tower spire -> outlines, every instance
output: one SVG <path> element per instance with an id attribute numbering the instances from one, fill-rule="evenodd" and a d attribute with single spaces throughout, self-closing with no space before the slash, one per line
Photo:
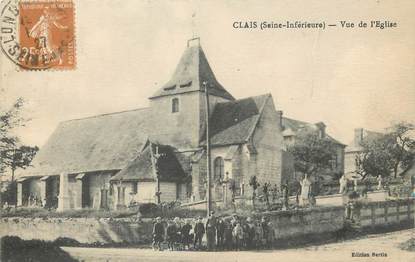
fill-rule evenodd
<path id="1" fill-rule="evenodd" d="M 197 46 L 201 47 L 200 46 L 200 37 L 194 37 L 188 40 L 187 41 L 187 48 L 189 48 L 191 43 L 192 42 L 196 42 L 197 40 Z"/>
<path id="2" fill-rule="evenodd" d="M 225 89 L 217 80 L 208 62 L 204 52 L 200 44 L 200 37 L 195 37 L 187 40 L 187 47 L 180 60 L 170 80 L 159 89 L 150 99 L 151 99 L 163 96 L 174 95 L 190 92 L 198 91 L 203 92 L 205 91 L 202 84 L 206 80 L 210 85 L 209 94 L 227 99 L 228 100 L 234 100 L 233 96 L 228 92 Z M 197 43 L 196 45 L 192 45 L 193 41 Z"/>
<path id="3" fill-rule="evenodd" d="M 191 22 L 192 24 L 192 37 L 195 38 L 196 36 L 196 31 L 195 33 L 196 29 L 196 12 L 195 10 L 192 14 Z"/>

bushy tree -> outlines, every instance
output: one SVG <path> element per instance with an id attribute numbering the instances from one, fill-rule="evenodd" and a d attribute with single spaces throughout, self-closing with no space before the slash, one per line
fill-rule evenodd
<path id="1" fill-rule="evenodd" d="M 10 180 L 14 181 L 14 174 L 16 169 L 20 168 L 24 169 L 29 166 L 34 157 L 38 151 L 39 149 L 36 145 L 35 147 L 27 146 L 18 146 L 18 147 L 6 150 L 1 151 L 0 154 L 0 158 L 2 159 L 3 165 L 10 168 L 12 172 L 12 179 Z"/>
<path id="2" fill-rule="evenodd" d="M 13 129 L 20 126 L 24 126 L 25 122 L 29 119 L 24 119 L 21 115 L 21 110 L 24 104 L 23 98 L 19 98 L 9 109 L 2 112 L 0 110 L 0 173 L 4 172 L 6 168 L 10 169 L 12 173 L 12 182 L 14 179 L 14 173 L 16 169 L 21 168 L 25 168 L 29 166 L 31 162 L 38 150 L 38 146 L 30 147 L 32 146 L 21 145 L 19 138 L 12 133 Z"/>
<path id="3" fill-rule="evenodd" d="M 28 119 L 24 119 L 21 115 L 21 110 L 24 104 L 23 99 L 19 97 L 11 107 L 6 109 L 0 107 L 0 175 L 3 175 L 6 170 L 7 169 L 11 170 L 12 176 L 11 182 L 6 188 L 5 192 L 2 192 L 0 202 L 6 201 L 11 204 L 15 203 L 15 198 L 17 186 L 14 180 L 14 173 L 17 168 L 27 168 L 38 150 L 38 147 L 34 147 L 22 145 L 18 137 L 13 134 L 13 130 L 18 127 L 23 126 Z"/>
<path id="4" fill-rule="evenodd" d="M 15 127 L 23 125 L 24 119 L 20 115 L 20 111 L 23 105 L 23 99 L 19 98 L 12 106 L 11 108 L 4 110 L 0 109 L 0 173 L 2 173 L 7 166 L 7 162 L 3 157 L 5 153 L 3 153 L 15 149 L 18 142 L 18 138 L 12 134 L 12 131 Z"/>
<path id="5" fill-rule="evenodd" d="M 367 176 L 379 176 L 386 177 L 392 175 L 396 178 L 398 176 L 405 170 L 413 165 L 415 158 L 415 141 L 411 136 L 415 129 L 413 124 L 404 122 L 400 122 L 388 128 L 384 134 L 379 134 L 375 137 L 365 139 L 361 144 L 362 150 L 356 157 L 356 163 L 357 171 L 363 178 Z"/>
<path id="6" fill-rule="evenodd" d="M 381 175 L 379 176 L 385 177 L 389 176 L 391 168 L 392 168 L 390 159 L 390 155 L 388 151 L 388 146 L 389 140 L 387 136 L 383 135 L 380 135 L 374 139 L 366 140 L 361 143 L 362 149 L 356 156 L 356 171 L 363 179 L 369 176 L 375 177 Z"/>
<path id="7" fill-rule="evenodd" d="M 415 159 L 415 140 L 411 136 L 415 135 L 415 127 L 413 124 L 405 122 L 401 122 L 394 125 L 388 129 L 387 135 L 389 143 L 388 146 L 388 151 L 390 155 L 390 159 L 392 167 L 392 173 L 395 178 L 399 175 L 400 171 L 398 170 L 405 170 L 410 167 L 411 167 Z"/>
<path id="8" fill-rule="evenodd" d="M 334 158 L 336 153 L 335 148 L 336 144 L 331 140 L 326 137 L 321 137 L 319 133 L 311 130 L 312 131 L 307 131 L 299 132 L 293 145 L 289 146 L 288 150 L 292 155 L 294 159 L 294 166 L 295 170 L 310 176 L 314 176 L 320 172 L 327 169 L 331 167 L 331 162 Z"/>
<path id="9" fill-rule="evenodd" d="M 17 199 L 16 200 L 17 194 L 17 183 L 16 181 L 12 181 L 6 185 L 5 189 L 0 191 L 0 194 L 1 204 L 6 203 L 6 202 L 11 205 L 16 203 Z"/>

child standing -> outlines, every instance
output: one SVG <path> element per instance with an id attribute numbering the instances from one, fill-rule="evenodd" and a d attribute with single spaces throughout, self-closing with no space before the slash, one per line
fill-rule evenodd
<path id="1" fill-rule="evenodd" d="M 240 246 L 243 240 L 243 230 L 241 225 L 239 221 L 234 228 L 233 230 L 233 234 L 235 246 L 235 250 L 240 250 Z"/>

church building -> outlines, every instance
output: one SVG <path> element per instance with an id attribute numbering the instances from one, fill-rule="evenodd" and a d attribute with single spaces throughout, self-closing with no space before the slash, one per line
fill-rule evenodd
<path id="1" fill-rule="evenodd" d="M 269 94 L 237 99 L 218 82 L 199 43 L 189 42 L 171 79 L 149 97 L 149 107 L 89 117 L 61 122 L 34 159 L 32 167 L 24 170 L 18 181 L 18 205 L 27 205 L 34 196 L 48 206 L 55 206 L 60 210 L 83 208 L 104 208 L 113 209 L 122 208 L 134 203 L 157 202 L 159 196 L 161 202 L 178 201 L 182 203 L 196 203 L 205 200 L 207 188 L 206 119 L 207 104 L 205 91 L 209 94 L 209 127 L 211 150 L 211 181 L 213 201 L 218 205 L 230 203 L 229 182 L 233 181 L 237 187 L 236 196 L 250 195 L 249 178 L 256 175 L 260 184 L 267 182 L 278 185 L 289 176 L 292 169 L 283 167 L 283 156 L 284 144 L 282 111 L 276 108 L 273 97 Z"/>

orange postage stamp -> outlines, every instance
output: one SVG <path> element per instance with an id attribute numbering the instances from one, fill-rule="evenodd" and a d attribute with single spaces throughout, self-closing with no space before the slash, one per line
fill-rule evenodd
<path id="1" fill-rule="evenodd" d="M 72 0 L 23 0 L 17 1 L 9 0 L 5 5 L 1 12 L 2 20 L 1 45 L 4 53 L 14 62 L 22 68 L 30 70 L 35 69 L 74 69 L 76 64 L 75 39 L 74 5 Z"/>

